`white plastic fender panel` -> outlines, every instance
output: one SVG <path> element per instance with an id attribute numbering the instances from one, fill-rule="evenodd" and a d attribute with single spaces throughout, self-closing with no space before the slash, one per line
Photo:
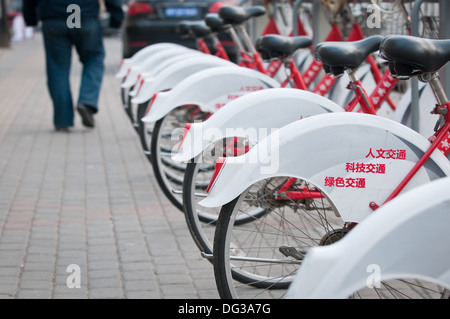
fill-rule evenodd
<path id="1" fill-rule="evenodd" d="M 264 90 L 253 92 L 232 101 L 216 112 L 204 122 L 192 123 L 189 130 L 185 136 L 179 152 L 173 157 L 174 160 L 184 162 L 196 157 L 211 143 L 227 137 L 246 137 L 256 142 L 265 137 L 271 132 L 299 119 L 329 112 L 344 112 L 343 108 L 328 99 L 316 94 L 303 90 L 288 88 L 272 88 Z"/>
<path id="2" fill-rule="evenodd" d="M 235 99 L 246 94 L 263 89 L 280 87 L 280 83 L 268 76 L 260 72 L 246 68 L 231 66 L 209 68 L 198 72 L 186 78 L 175 86 L 170 91 L 160 92 L 153 100 L 149 112 L 142 120 L 145 122 L 156 122 L 177 107 L 185 105 L 198 105 L 202 111 L 212 113 L 226 104 Z"/>
<path id="3" fill-rule="evenodd" d="M 146 80 L 148 82 L 149 80 L 153 82 L 160 79 L 160 73 L 164 72 L 170 67 L 178 62 L 186 61 L 188 59 L 192 58 L 196 58 L 209 59 L 205 57 L 216 58 L 213 60 L 224 60 L 219 58 L 204 54 L 200 52 L 194 53 L 188 51 L 184 51 L 177 54 L 169 57 L 165 59 L 156 65 L 151 70 L 139 74 L 134 85 L 133 86 L 133 90 L 128 94 L 134 98 L 142 88 Z"/>
<path id="4" fill-rule="evenodd" d="M 300 120 L 287 125 L 261 141 L 244 155 L 236 157 L 227 157 L 217 179 L 208 196 L 200 204 L 207 207 L 219 207 L 231 201 L 239 195 L 248 187 L 258 181 L 273 176 L 288 176 L 300 178 L 315 184 L 319 188 L 330 198 L 345 222 L 360 222 L 374 211 L 368 206 L 373 202 L 380 207 L 400 183 L 429 146 L 430 142 L 419 134 L 405 126 L 394 121 L 375 115 L 341 112 L 323 114 Z M 440 151 L 436 150 L 425 164 L 410 181 L 404 191 L 442 177 L 450 176 L 450 163 Z"/>
<path id="5" fill-rule="evenodd" d="M 227 60 L 210 55 L 203 54 L 201 55 L 195 55 L 185 56 L 181 59 L 161 70 L 156 76 L 145 78 L 142 86 L 139 90 L 139 93 L 132 99 L 132 103 L 141 103 L 149 101 L 152 97 L 154 93 L 165 90 L 171 89 L 176 85 L 188 77 L 195 73 L 211 67 L 227 66 L 230 67 L 238 67 L 237 65 Z"/>
<path id="6" fill-rule="evenodd" d="M 141 63 L 147 58 L 157 51 L 169 48 L 173 48 L 177 47 L 180 48 L 184 48 L 181 45 L 173 43 L 156 43 L 158 44 L 153 44 L 145 47 L 135 53 L 132 57 L 123 59 L 120 66 L 118 71 L 115 76 L 120 79 L 126 76 L 128 72 L 128 69 Z"/>
<path id="7" fill-rule="evenodd" d="M 166 48 L 158 51 L 150 56 L 141 63 L 130 68 L 128 73 L 124 79 L 121 85 L 122 88 L 130 88 L 135 84 L 139 74 L 153 70 L 155 67 L 170 57 L 176 55 L 181 54 L 187 52 L 192 52 L 192 54 L 203 54 L 201 52 L 187 48 Z"/>
<path id="8" fill-rule="evenodd" d="M 393 278 L 404 279 L 425 279 L 450 290 L 450 233 L 447 228 L 450 223 L 450 178 L 446 177 L 418 187 L 397 197 L 383 206 L 349 232 L 345 237 L 336 243 L 328 246 L 315 247 L 309 250 L 298 272 L 287 293 L 286 298 L 347 298 L 353 293 L 361 289 L 366 288 L 368 283 L 372 285 L 378 283 L 369 281 L 374 271 L 378 269 L 379 281 L 385 281 Z"/>

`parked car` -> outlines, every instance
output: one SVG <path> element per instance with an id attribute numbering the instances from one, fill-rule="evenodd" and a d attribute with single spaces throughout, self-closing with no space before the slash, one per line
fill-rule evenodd
<path id="1" fill-rule="evenodd" d="M 124 28 L 122 36 L 123 44 L 123 57 L 128 58 L 144 47 L 154 43 L 167 42 L 179 43 L 191 48 L 196 48 L 196 43 L 195 39 L 187 37 L 182 37 L 177 31 L 177 26 L 180 21 L 187 20 L 202 20 L 208 12 L 216 12 L 225 3 L 215 0 L 135 0 L 128 3 L 128 8 L 124 24 Z M 220 34 L 219 38 L 230 56 L 236 56 L 237 51 L 231 40 L 227 34 Z"/>

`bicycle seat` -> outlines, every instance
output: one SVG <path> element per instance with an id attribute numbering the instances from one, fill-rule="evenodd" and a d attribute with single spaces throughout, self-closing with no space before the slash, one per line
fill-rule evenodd
<path id="1" fill-rule="evenodd" d="M 273 34 L 269 34 L 258 38 L 255 44 L 256 49 L 261 55 L 264 60 L 269 60 L 274 58 L 278 58 L 278 59 L 290 56 L 297 50 L 299 49 L 308 47 L 312 45 L 312 41 L 309 37 L 305 36 L 298 36 L 292 37 Z"/>
<path id="2" fill-rule="evenodd" d="M 210 28 L 206 25 L 204 21 L 196 21 L 198 22 L 191 23 L 190 28 L 195 37 L 201 38 L 206 37 L 212 34 L 212 32 Z"/>
<path id="3" fill-rule="evenodd" d="M 450 40 L 425 39 L 417 37 L 396 35 L 387 37 L 380 43 L 380 56 L 389 61 L 389 67 L 393 77 L 405 79 L 425 73 L 432 73 L 437 71 L 445 65 L 450 59 Z"/>
<path id="4" fill-rule="evenodd" d="M 369 54 L 378 50 L 383 37 L 379 35 L 375 35 L 362 40 L 349 42 L 338 42 L 332 41 L 319 43 L 314 50 L 314 55 L 317 61 L 321 61 L 326 72 L 338 76 L 342 75 L 345 69 L 357 69 L 367 57 Z"/>
<path id="5" fill-rule="evenodd" d="M 180 21 L 177 25 L 176 32 L 182 37 L 190 37 L 192 36 L 190 27 L 191 23 L 191 21 Z"/>
<path id="6" fill-rule="evenodd" d="M 224 31 L 223 25 L 223 21 L 222 20 L 217 13 L 208 13 L 205 17 L 205 21 L 206 25 L 210 28 L 213 33 L 219 33 Z"/>
<path id="7" fill-rule="evenodd" d="M 262 6 L 240 7 L 238 6 L 224 6 L 219 9 L 218 13 L 224 24 L 240 24 L 248 20 L 253 17 L 257 17 L 265 14 L 266 12 L 265 8 Z"/>

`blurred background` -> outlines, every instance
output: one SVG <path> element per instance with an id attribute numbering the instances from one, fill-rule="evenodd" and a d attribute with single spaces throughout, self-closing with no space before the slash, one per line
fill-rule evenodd
<path id="1" fill-rule="evenodd" d="M 242 6 L 261 5 L 266 7 L 267 14 L 247 22 L 246 27 L 253 41 L 260 35 L 268 32 L 269 19 L 276 20 L 277 32 L 286 35 L 295 29 L 295 17 L 299 17 L 307 34 L 317 43 L 324 40 L 329 31 L 331 22 L 337 23 L 344 38 L 351 32 L 353 21 L 359 24 L 365 36 L 376 34 L 386 35 L 393 34 L 405 34 L 412 24 L 399 9 L 402 2 L 404 12 L 411 16 L 414 4 L 420 2 L 417 22 L 415 35 L 428 38 L 450 38 L 450 26 L 443 17 L 450 11 L 450 0 L 347 0 L 345 11 L 341 0 L 122 0 L 122 5 L 126 15 L 122 26 L 119 30 L 109 28 L 109 17 L 102 0 L 98 0 L 102 7 L 100 18 L 104 26 L 105 36 L 118 38 L 121 43 L 121 56 L 127 59 L 146 46 L 161 42 L 174 42 L 193 48 L 198 48 L 198 41 L 194 37 L 179 34 L 178 29 L 181 21 L 202 21 L 208 13 L 216 13 L 222 5 L 237 5 Z M 39 27 L 34 29 L 26 27 L 21 14 L 22 0 L 0 0 L 0 48 L 9 48 L 12 41 L 19 41 L 33 37 L 34 32 L 39 32 Z M 374 3 L 383 10 L 381 28 L 368 28 L 367 20 L 371 13 L 367 8 Z M 231 59 L 235 61 L 239 52 L 227 33 L 219 33 L 219 39 Z M 213 46 L 207 43 L 213 51 Z"/>

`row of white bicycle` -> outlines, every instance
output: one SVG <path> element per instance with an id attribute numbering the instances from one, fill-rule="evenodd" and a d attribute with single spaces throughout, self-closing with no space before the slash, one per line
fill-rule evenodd
<path id="1" fill-rule="evenodd" d="M 211 15 L 201 23 L 190 23 L 190 28 L 206 37 L 215 37 L 216 32 L 229 31 L 235 41 L 244 40 L 248 57 L 265 59 L 264 68 L 253 69 L 218 56 L 168 43 L 150 45 L 122 63 L 117 76 L 121 81 L 123 104 L 140 137 L 144 151 L 153 166 L 156 179 L 169 200 L 185 214 L 188 227 L 203 256 L 212 262 L 219 294 L 223 298 L 344 298 L 352 297 L 413 298 L 447 298 L 450 287 L 450 214 L 450 164 L 447 157 L 449 151 L 450 105 L 436 73 L 450 60 L 450 40 L 434 40 L 405 36 L 375 36 L 354 40 L 322 42 L 314 47 L 308 36 L 263 35 L 252 47 L 242 25 L 249 19 L 264 14 L 263 7 L 222 7 L 217 15 Z M 397 105 L 389 94 L 397 82 L 417 75 L 421 82 L 421 131 L 417 132 L 408 127 L 412 114 L 410 93 L 406 92 Z M 338 34 L 328 37 L 337 40 Z"/>

